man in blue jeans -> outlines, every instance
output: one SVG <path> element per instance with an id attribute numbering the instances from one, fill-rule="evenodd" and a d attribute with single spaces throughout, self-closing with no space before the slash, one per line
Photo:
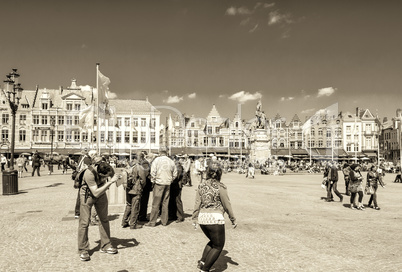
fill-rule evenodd
<path id="1" fill-rule="evenodd" d="M 170 185 L 177 175 L 177 169 L 174 162 L 167 155 L 166 149 L 160 149 L 160 156 L 153 160 L 151 167 L 151 180 L 154 185 L 153 192 L 153 197 L 152 208 L 149 222 L 144 226 L 151 227 L 155 227 L 156 223 L 159 213 L 161 203 L 162 203 L 161 220 L 163 226 L 166 226 L 168 222 L 168 208 L 170 196 Z"/>
<path id="2" fill-rule="evenodd" d="M 89 261 L 90 259 L 89 252 L 88 229 L 90 221 L 91 211 L 92 206 L 95 206 L 100 222 L 99 227 L 101 246 L 100 252 L 104 253 L 113 254 L 117 254 L 117 249 L 112 246 L 110 239 L 110 227 L 108 219 L 108 201 L 106 191 L 113 183 L 117 181 L 118 176 L 114 174 L 113 168 L 99 157 L 94 159 L 94 164 L 84 171 L 82 185 L 80 189 L 80 213 L 78 231 L 78 248 L 81 261 Z M 108 177 L 112 177 L 110 181 Z"/>

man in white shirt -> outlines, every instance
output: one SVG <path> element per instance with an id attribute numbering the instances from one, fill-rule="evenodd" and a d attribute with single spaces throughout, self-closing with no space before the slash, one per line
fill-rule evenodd
<path id="1" fill-rule="evenodd" d="M 195 161 L 194 169 L 194 173 L 196 174 L 199 181 L 199 183 L 201 183 L 203 179 L 204 171 L 205 173 L 206 168 L 204 164 L 204 159 L 205 158 L 201 157 Z"/>
<path id="2" fill-rule="evenodd" d="M 167 155 L 166 149 L 160 149 L 160 156 L 154 159 L 151 166 L 151 181 L 153 184 L 153 197 L 152 208 L 149 222 L 144 226 L 152 227 L 156 227 L 156 221 L 158 216 L 161 203 L 162 203 L 161 220 L 163 226 L 166 226 L 168 222 L 168 208 L 170 196 L 170 185 L 177 176 L 177 169 L 174 162 Z"/>

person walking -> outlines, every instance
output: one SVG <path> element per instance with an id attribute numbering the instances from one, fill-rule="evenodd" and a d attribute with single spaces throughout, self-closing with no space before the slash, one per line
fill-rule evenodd
<path id="1" fill-rule="evenodd" d="M 204 249 L 201 258 L 198 262 L 198 268 L 202 271 L 209 271 L 218 258 L 222 251 L 225 243 L 225 224 L 224 213 L 227 213 L 234 228 L 237 226 L 235 218 L 228 195 L 227 188 L 221 181 L 222 171 L 217 161 L 213 161 L 206 170 L 206 179 L 198 185 L 193 213 L 192 217 L 194 228 L 197 228 L 197 224 L 199 224 L 202 231 L 209 240 Z"/>
<path id="2" fill-rule="evenodd" d="M 349 185 L 350 179 L 350 175 L 351 169 L 349 164 L 347 163 L 345 163 L 343 167 L 342 171 L 344 175 L 345 187 L 345 195 L 350 196 Z"/>
<path id="3" fill-rule="evenodd" d="M 364 207 L 362 203 L 363 199 L 363 188 L 362 184 L 363 182 L 363 178 L 360 171 L 361 168 L 359 164 L 353 164 L 350 166 L 351 170 L 350 174 L 349 191 L 351 192 L 350 201 L 350 205 L 351 209 L 365 210 L 364 209 Z M 355 199 L 357 194 L 358 196 L 358 204 L 356 207 L 355 203 Z"/>
<path id="4" fill-rule="evenodd" d="M 176 163 L 177 172 L 177 176 L 172 182 L 170 186 L 170 190 L 169 209 L 168 207 L 169 213 L 169 219 L 174 220 L 176 220 L 176 224 L 184 221 L 184 217 L 183 204 L 181 197 L 182 192 L 182 188 L 184 184 L 184 172 L 183 167 L 179 160 L 177 160 Z"/>
<path id="5" fill-rule="evenodd" d="M 81 262 L 82 261 L 89 261 L 90 257 L 89 253 L 88 228 L 90 223 L 91 209 L 94 205 L 100 220 L 99 228 L 100 236 L 100 252 L 104 253 L 113 254 L 118 253 L 117 249 L 112 245 L 110 238 L 110 225 L 108 219 L 108 199 L 106 193 L 110 186 L 118 180 L 118 175 L 115 175 L 113 168 L 100 157 L 94 159 L 95 163 L 86 169 L 83 175 L 82 185 L 79 190 L 81 199 L 80 204 L 80 214 L 78 228 L 78 249 Z"/>
<path id="6" fill-rule="evenodd" d="M 203 181 L 204 177 L 204 173 L 206 168 L 205 167 L 204 159 L 202 156 L 195 161 L 194 168 L 194 172 L 198 179 L 199 183 L 201 183 Z"/>
<path id="7" fill-rule="evenodd" d="M 334 201 L 333 198 L 332 189 L 339 198 L 341 203 L 343 201 L 343 197 L 339 192 L 337 189 L 338 175 L 338 170 L 334 163 L 332 162 L 333 163 L 329 163 L 327 178 L 327 202 Z"/>
<path id="8" fill-rule="evenodd" d="M 377 194 L 378 184 L 380 184 L 385 189 L 385 185 L 382 179 L 382 175 L 376 171 L 376 167 L 377 166 L 373 165 L 367 174 L 367 180 L 366 187 L 372 187 L 374 191 L 372 193 L 368 202 L 368 206 L 377 210 L 380 210 L 380 207 L 378 206 L 377 199 Z M 371 206 L 373 202 L 374 206 Z"/>
<path id="9" fill-rule="evenodd" d="M 151 170 L 151 164 L 152 157 L 151 155 L 147 156 L 147 151 L 142 151 L 139 155 L 139 165 L 141 165 L 144 172 L 145 178 L 145 185 L 143 188 L 142 194 L 140 202 L 140 207 L 139 216 L 138 220 L 143 222 L 148 221 L 147 218 L 148 205 L 150 194 L 152 190 L 152 185 L 150 172 Z"/>
<path id="10" fill-rule="evenodd" d="M 146 183 L 146 179 L 145 172 L 142 166 L 135 159 L 133 166 L 129 169 L 128 173 L 128 177 L 126 191 L 126 207 L 123 215 L 122 224 L 123 228 L 130 226 L 130 229 L 138 229 L 142 227 L 141 225 L 137 224 L 140 210 L 140 202 L 143 189 Z"/>
<path id="11" fill-rule="evenodd" d="M 38 152 L 36 151 L 33 156 L 32 159 L 32 165 L 33 169 L 32 171 L 32 175 L 33 177 L 36 170 L 37 172 L 37 176 L 40 176 L 40 174 L 41 158 Z"/>
<path id="12" fill-rule="evenodd" d="M 184 162 L 182 163 L 183 169 L 183 185 L 192 186 L 191 173 L 190 171 L 191 167 L 191 160 L 186 153 L 184 156 Z"/>
<path id="13" fill-rule="evenodd" d="M 23 168 L 24 168 L 25 160 L 24 156 L 22 154 L 17 158 L 16 162 L 18 169 L 18 177 L 21 178 L 22 178 Z"/>
<path id="14" fill-rule="evenodd" d="M 1 154 L 0 157 L 1 169 L 2 173 L 4 171 L 7 164 L 7 158 L 3 155 L 5 154 Z"/>
<path id="15" fill-rule="evenodd" d="M 168 209 L 170 194 L 170 185 L 177 175 L 177 170 L 174 162 L 167 155 L 166 149 L 160 149 L 160 156 L 154 159 L 151 166 L 151 180 L 153 184 L 153 199 L 151 213 L 149 222 L 144 226 L 151 227 L 155 227 L 161 205 L 162 203 L 161 220 L 162 226 L 166 226 L 168 222 Z"/>

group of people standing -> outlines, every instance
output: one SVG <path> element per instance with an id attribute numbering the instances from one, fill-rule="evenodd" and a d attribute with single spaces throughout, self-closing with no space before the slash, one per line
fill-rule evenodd
<path id="1" fill-rule="evenodd" d="M 365 210 L 365 207 L 363 203 L 364 192 L 370 196 L 367 206 L 380 211 L 377 201 L 377 190 L 380 184 L 385 189 L 385 184 L 382 179 L 383 175 L 382 170 L 375 165 L 371 165 L 367 174 L 365 187 L 364 184 L 364 179 L 361 173 L 361 166 L 358 164 L 345 164 L 342 170 L 345 182 L 345 195 L 350 196 L 350 209 Z M 324 180 L 326 181 L 327 195 L 326 201 L 329 202 L 333 201 L 333 192 L 338 196 L 341 202 L 343 201 L 343 197 L 337 189 L 338 175 L 338 170 L 334 163 L 329 163 L 324 172 Z"/>
<path id="2" fill-rule="evenodd" d="M 147 209 L 150 192 L 153 191 L 152 207 L 150 213 L 149 222 L 144 226 L 155 227 L 159 216 L 160 216 L 162 226 L 167 226 L 168 220 L 176 216 L 176 223 L 184 222 L 183 206 L 181 200 L 181 191 L 184 184 L 190 179 L 190 168 L 191 162 L 186 155 L 180 160 L 173 160 L 168 157 L 166 150 L 162 150 L 156 158 L 147 155 L 145 151 L 139 153 L 137 157 L 125 171 L 127 175 L 127 182 L 123 182 L 126 192 L 126 206 L 122 221 L 122 228 L 138 229 L 142 226 L 138 222 L 147 220 Z M 225 241 L 225 227 L 224 213 L 227 212 L 234 227 L 238 226 L 229 199 L 226 186 L 221 182 L 222 170 L 218 161 L 211 158 L 206 166 L 200 166 L 198 174 L 200 181 L 196 195 L 194 210 L 192 217 L 194 227 L 199 226 L 209 241 L 206 245 L 197 266 L 201 271 L 208 272 L 221 254 Z M 99 228 L 101 240 L 101 252 L 112 254 L 117 254 L 117 250 L 110 241 L 110 227 L 107 219 L 108 205 L 106 194 L 107 189 L 121 178 L 123 174 L 116 174 L 112 167 L 101 157 L 90 151 L 84 163 L 89 165 L 79 173 L 78 177 L 82 176 L 82 182 L 79 188 L 80 209 L 78 233 L 78 248 L 81 261 L 90 261 L 88 237 L 88 230 L 91 214 L 91 208 L 94 206 L 100 221 Z"/>

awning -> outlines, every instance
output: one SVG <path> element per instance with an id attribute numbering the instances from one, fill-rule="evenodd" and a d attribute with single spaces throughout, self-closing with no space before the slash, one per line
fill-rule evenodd
<path id="1" fill-rule="evenodd" d="M 371 157 L 377 157 L 377 152 L 373 151 L 364 151 L 362 152 L 366 155 L 364 156 Z"/>

